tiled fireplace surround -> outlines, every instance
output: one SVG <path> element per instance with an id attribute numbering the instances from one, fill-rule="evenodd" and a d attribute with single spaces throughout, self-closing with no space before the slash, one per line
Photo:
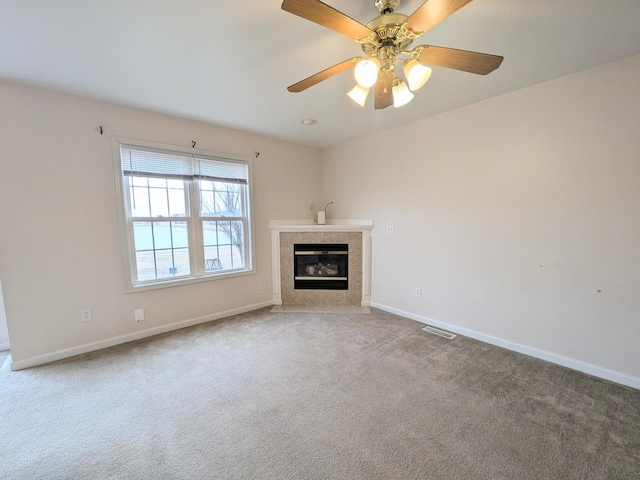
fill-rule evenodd
<path id="1" fill-rule="evenodd" d="M 272 234 L 273 299 L 275 305 L 304 306 L 370 306 L 371 266 L 371 231 L 374 223 L 370 220 L 331 220 L 325 225 L 319 225 L 309 220 L 272 220 L 269 224 Z M 347 243 L 349 248 L 348 271 L 349 281 L 347 290 L 294 290 L 293 259 L 294 243 Z"/>

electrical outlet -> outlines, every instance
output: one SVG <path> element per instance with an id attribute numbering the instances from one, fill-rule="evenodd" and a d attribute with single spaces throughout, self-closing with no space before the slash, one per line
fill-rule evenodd
<path id="1" fill-rule="evenodd" d="M 84 322 L 91 321 L 92 319 L 92 310 L 90 309 L 85 309 L 81 310 L 81 320 Z"/>
<path id="2" fill-rule="evenodd" d="M 310 210 L 314 210 L 315 209 L 315 205 L 314 202 L 310 201 L 309 204 L 309 208 Z"/>
<path id="3" fill-rule="evenodd" d="M 136 322 L 139 322 L 144 320 L 144 309 L 136 309 L 134 312 L 134 317 Z"/>
<path id="4" fill-rule="evenodd" d="M 265 282 L 263 280 L 260 284 L 260 288 L 261 290 L 265 290 L 266 286 Z"/>
<path id="5" fill-rule="evenodd" d="M 386 226 L 386 233 L 389 234 L 394 234 L 394 225 L 391 224 Z"/>
<path id="6" fill-rule="evenodd" d="M 422 291 L 421 287 L 416 287 L 415 292 L 415 296 L 417 297 L 421 297 L 422 295 Z"/>

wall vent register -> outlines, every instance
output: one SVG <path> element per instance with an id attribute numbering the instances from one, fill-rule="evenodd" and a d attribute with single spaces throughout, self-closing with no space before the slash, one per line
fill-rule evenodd
<path id="1" fill-rule="evenodd" d="M 348 244 L 294 244 L 294 289 L 348 290 Z"/>

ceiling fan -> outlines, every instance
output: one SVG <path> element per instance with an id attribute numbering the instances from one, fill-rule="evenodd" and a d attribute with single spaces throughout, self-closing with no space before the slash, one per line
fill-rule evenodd
<path id="1" fill-rule="evenodd" d="M 288 87 L 289 92 L 300 92 L 351 68 L 355 68 L 356 86 L 347 94 L 363 107 L 370 89 L 374 87 L 375 96 L 374 109 L 383 109 L 393 105 L 397 107 L 404 105 L 413 98 L 412 92 L 423 86 L 431 75 L 431 66 L 445 67 L 476 74 L 485 75 L 497 69 L 503 60 L 502 56 L 493 55 L 430 45 L 420 45 L 409 51 L 412 41 L 473 0 L 428 0 L 409 16 L 395 12 L 401 0 L 374 0 L 380 15 L 364 25 L 330 6 L 318 0 L 284 0 L 281 9 L 347 36 L 359 43 L 366 57 L 353 57 L 315 74 Z M 406 82 L 395 74 L 396 63 L 401 63 Z"/>

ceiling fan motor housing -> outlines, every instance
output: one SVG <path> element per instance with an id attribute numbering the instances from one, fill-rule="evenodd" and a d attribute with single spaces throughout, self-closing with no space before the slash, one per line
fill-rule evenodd
<path id="1" fill-rule="evenodd" d="M 374 4 L 382 16 L 383 14 L 393 13 L 398 6 L 401 0 L 375 0 Z"/>
<path id="2" fill-rule="evenodd" d="M 367 38 L 362 40 L 362 49 L 366 55 L 376 56 L 376 54 L 381 48 L 393 46 L 397 53 L 407 49 L 412 42 L 413 38 L 408 31 L 405 24 L 407 16 L 400 13 L 391 13 L 381 15 L 370 21 L 367 25 L 375 34 Z"/>

